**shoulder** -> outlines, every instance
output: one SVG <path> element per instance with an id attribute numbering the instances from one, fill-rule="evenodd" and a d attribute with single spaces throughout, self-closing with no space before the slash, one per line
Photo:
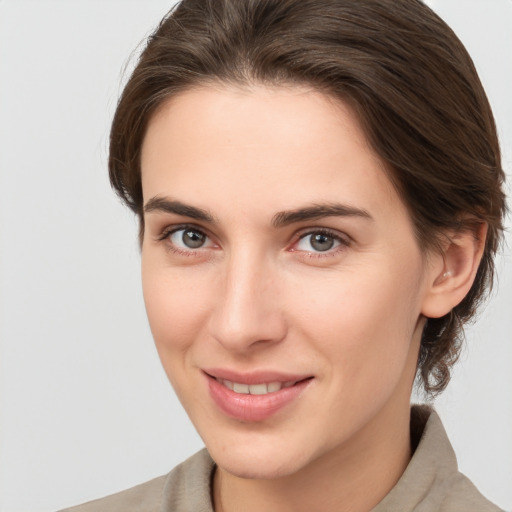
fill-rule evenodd
<path id="1" fill-rule="evenodd" d="M 429 492 L 425 498 L 425 503 L 432 503 L 439 512 L 465 512 L 472 510 L 483 512 L 501 512 L 500 508 L 495 505 L 481 494 L 472 481 L 459 471 L 456 457 L 446 432 L 439 417 L 435 411 L 431 411 L 425 427 L 417 450 L 418 458 L 422 466 L 421 470 L 430 474 L 431 482 Z"/>
<path id="2" fill-rule="evenodd" d="M 446 484 L 448 488 L 441 505 L 440 512 L 466 512 L 469 510 L 477 510 L 480 512 L 502 512 L 502 510 L 484 497 L 472 482 L 464 475 L 459 473 Z"/>
<path id="3" fill-rule="evenodd" d="M 445 430 L 437 413 L 433 410 L 427 423 L 423 437 L 424 445 L 423 450 L 427 449 L 436 459 L 430 464 L 430 468 L 435 468 L 435 477 L 432 486 L 432 497 L 439 501 L 439 512 L 466 512 L 470 510 L 477 510 L 481 512 L 501 512 L 500 508 L 484 497 L 470 479 L 459 471 L 456 457 Z M 429 462 L 424 465 L 428 468 Z"/>
<path id="4" fill-rule="evenodd" d="M 61 512 L 138 512 L 140 511 L 155 512 L 159 511 L 163 489 L 165 485 L 168 475 L 164 475 L 126 490 L 111 495 L 103 498 L 94 500 L 80 505 L 62 510 Z"/>
<path id="5" fill-rule="evenodd" d="M 383 500 L 371 512 L 395 512 L 399 510 L 415 512 L 466 512 L 470 511 L 489 512 L 500 512 L 499 508 L 493 504 L 482 495 L 468 478 L 459 472 L 456 457 L 440 419 L 436 412 L 427 407 L 414 406 L 411 412 L 411 439 L 414 452 L 408 466 L 397 484 Z"/>
<path id="6" fill-rule="evenodd" d="M 169 473 L 123 491 L 73 507 L 62 510 L 59 512 L 159 512 L 163 510 L 171 510 L 178 512 L 189 510 L 200 510 L 209 511 L 211 507 L 210 500 L 210 482 L 214 464 L 206 450 L 202 450 L 176 467 Z"/>

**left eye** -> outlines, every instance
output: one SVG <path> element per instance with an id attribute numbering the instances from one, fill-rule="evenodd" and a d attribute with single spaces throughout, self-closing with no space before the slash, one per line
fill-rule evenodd
<path id="1" fill-rule="evenodd" d="M 183 228 L 175 231 L 171 233 L 168 237 L 171 243 L 175 246 L 181 249 L 198 249 L 204 247 L 210 239 L 205 234 L 200 231 L 196 229 L 190 228 Z"/>
<path id="2" fill-rule="evenodd" d="M 306 235 L 301 238 L 296 246 L 298 250 L 309 252 L 326 252 L 332 249 L 341 245 L 340 239 L 328 233 L 318 232 L 310 233 Z"/>

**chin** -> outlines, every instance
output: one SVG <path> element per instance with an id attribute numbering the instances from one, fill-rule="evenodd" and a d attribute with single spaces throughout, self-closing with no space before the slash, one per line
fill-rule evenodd
<path id="1" fill-rule="evenodd" d="M 222 457 L 214 459 L 219 467 L 232 475 L 243 479 L 266 480 L 273 480 L 286 477 L 297 472 L 302 465 L 299 463 L 291 461 L 280 461 L 275 458 L 269 460 L 260 458 L 251 460 L 246 457 L 239 459 L 231 456 L 226 457 Z"/>
<path id="2" fill-rule="evenodd" d="M 250 479 L 270 480 L 286 477 L 299 471 L 309 463 L 309 458 L 304 451 L 288 446 L 284 443 L 269 443 L 265 444 L 252 442 L 250 446 L 238 444 L 227 447 L 207 446 L 210 454 L 221 469 L 239 478 Z M 277 449 L 276 444 L 281 444 Z"/>

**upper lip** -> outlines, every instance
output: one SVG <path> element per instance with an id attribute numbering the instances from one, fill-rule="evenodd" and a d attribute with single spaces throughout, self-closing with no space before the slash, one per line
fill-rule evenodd
<path id="1" fill-rule="evenodd" d="M 213 368 L 207 368 L 202 371 L 211 377 L 218 379 L 222 379 L 237 383 L 250 385 L 264 383 L 283 382 L 298 382 L 311 377 L 313 375 L 288 373 L 270 370 L 262 370 L 247 372 L 240 372 L 229 369 Z"/>

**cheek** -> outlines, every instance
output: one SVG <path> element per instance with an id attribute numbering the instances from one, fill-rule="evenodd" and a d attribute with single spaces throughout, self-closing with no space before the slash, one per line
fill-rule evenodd
<path id="1" fill-rule="evenodd" d="M 334 362 L 332 372 L 340 369 L 334 378 L 374 382 L 379 375 L 399 373 L 405 363 L 419 314 L 420 283 L 418 279 L 417 265 L 399 265 L 392 262 L 381 264 L 375 262 L 371 265 L 360 266 L 339 274 L 326 275 L 315 280 L 314 285 L 304 282 L 297 289 L 289 309 L 295 311 L 295 323 L 300 326 L 304 339 L 313 340 L 317 349 Z M 370 372 L 374 378 L 366 379 Z"/>
<path id="2" fill-rule="evenodd" d="M 203 324 L 204 307 L 198 296 L 204 298 L 205 294 L 198 294 L 198 288 L 185 279 L 182 274 L 171 270 L 164 265 L 152 265 L 143 258 L 142 273 L 143 292 L 147 315 L 155 345 L 163 368 L 171 384 L 182 403 L 185 407 L 188 385 L 186 369 L 190 366 L 190 360 L 195 340 L 200 339 L 200 331 Z"/>
<path id="3" fill-rule="evenodd" d="M 142 280 L 145 305 L 150 326 L 157 349 L 165 366 L 167 361 L 172 362 L 171 356 L 181 352 L 184 353 L 191 344 L 204 323 L 202 320 L 206 313 L 205 302 L 209 292 L 205 287 L 205 281 L 197 276 L 192 281 L 186 272 L 176 270 L 154 262 L 143 256 L 142 267 Z"/>
<path id="4" fill-rule="evenodd" d="M 344 418 L 346 421 L 336 421 L 325 426 L 331 428 L 333 437 L 341 435 L 349 436 L 351 430 L 355 430 L 368 421 L 396 394 L 408 398 L 414 375 L 416 345 L 412 344 L 414 329 L 419 315 L 418 308 L 410 298 L 415 295 L 417 277 L 401 272 L 405 278 L 396 282 L 396 274 L 390 266 L 387 273 L 381 266 L 382 272 L 373 273 L 369 268 L 351 275 L 346 275 L 333 286 L 328 283 L 317 289 L 318 293 L 310 303 L 309 308 L 302 313 L 304 338 L 314 340 L 316 353 L 320 353 L 321 361 L 329 361 L 324 367 L 325 373 L 321 376 L 326 385 L 326 402 L 329 406 L 329 415 L 335 418 Z"/>

